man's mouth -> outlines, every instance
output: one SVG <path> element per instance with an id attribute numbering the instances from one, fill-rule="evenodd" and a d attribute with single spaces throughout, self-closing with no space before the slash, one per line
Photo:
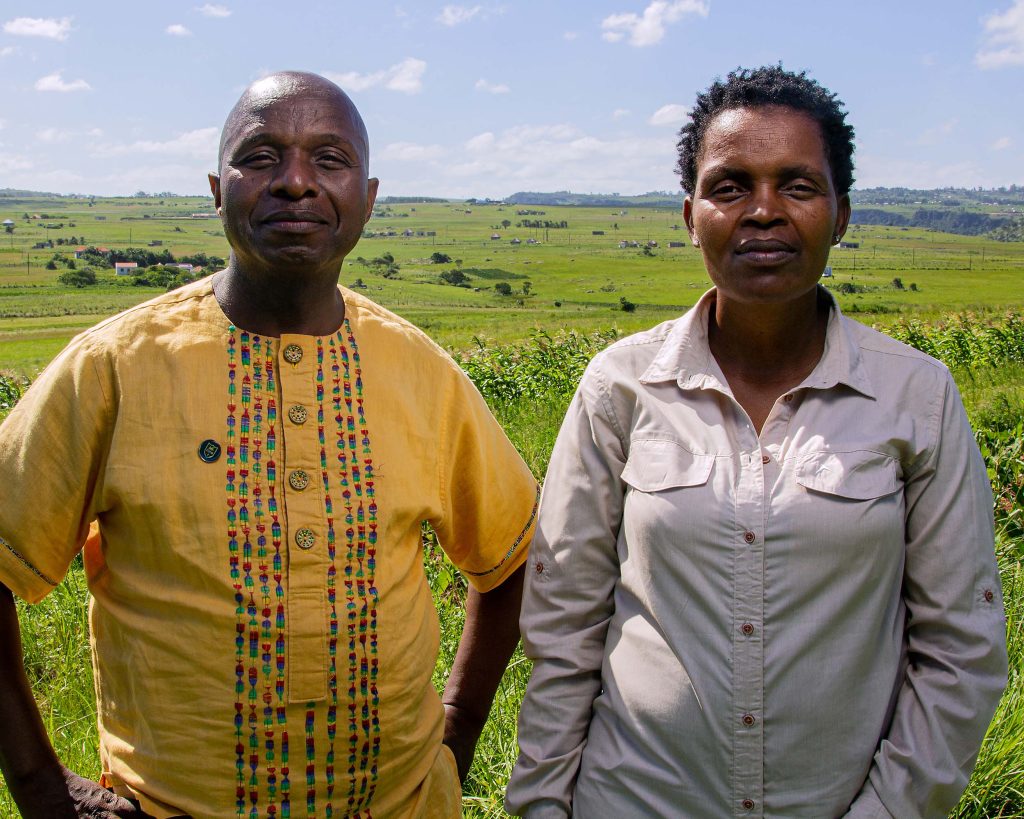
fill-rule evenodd
<path id="1" fill-rule="evenodd" d="M 305 210 L 282 210 L 271 213 L 260 221 L 266 225 L 276 230 L 291 232 L 305 232 L 317 229 L 326 224 L 326 220 L 319 214 L 313 211 Z"/>

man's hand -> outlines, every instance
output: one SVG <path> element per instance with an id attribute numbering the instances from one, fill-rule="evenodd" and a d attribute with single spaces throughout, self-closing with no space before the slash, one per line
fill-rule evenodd
<path id="1" fill-rule="evenodd" d="M 150 816 L 128 800 L 114 794 L 95 782 L 77 775 L 66 768 L 62 767 L 33 777 L 28 781 L 17 783 L 8 783 L 13 796 L 21 809 L 23 819 L 119 819 L 123 817 L 133 819 L 144 819 Z"/>

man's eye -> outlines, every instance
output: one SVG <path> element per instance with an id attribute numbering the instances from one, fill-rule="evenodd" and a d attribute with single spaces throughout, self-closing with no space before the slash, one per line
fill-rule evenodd
<path id="1" fill-rule="evenodd" d="M 328 167 L 347 167 L 352 164 L 348 157 L 343 154 L 333 152 L 329 152 L 320 155 L 317 160 L 322 164 Z"/>
<path id="2" fill-rule="evenodd" d="M 715 186 L 712 190 L 712 195 L 716 197 L 725 198 L 734 197 L 739 195 L 742 193 L 742 189 L 737 184 L 730 182 L 726 182 Z"/>
<path id="3" fill-rule="evenodd" d="M 240 163 L 245 166 L 258 168 L 267 166 L 274 162 L 274 157 L 270 152 L 264 151 L 259 151 L 245 156 Z"/>

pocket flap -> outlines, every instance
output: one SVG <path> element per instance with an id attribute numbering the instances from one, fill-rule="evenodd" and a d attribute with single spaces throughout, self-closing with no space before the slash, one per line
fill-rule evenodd
<path id="1" fill-rule="evenodd" d="M 812 490 L 851 499 L 864 500 L 878 498 L 892 493 L 900 487 L 896 459 L 883 454 L 865 450 L 845 452 L 821 452 L 803 457 L 796 467 L 796 479 L 799 484 Z"/>
<path id="2" fill-rule="evenodd" d="M 621 479 L 635 489 L 645 492 L 654 492 L 679 487 L 703 485 L 708 480 L 715 456 L 692 453 L 675 442 L 663 440 L 638 440 L 631 442 L 629 455 Z"/>

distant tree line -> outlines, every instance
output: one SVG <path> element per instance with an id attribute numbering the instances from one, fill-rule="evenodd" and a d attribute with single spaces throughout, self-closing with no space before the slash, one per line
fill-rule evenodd
<path id="1" fill-rule="evenodd" d="M 937 231 L 963 235 L 982 235 L 1006 225 L 1010 220 L 981 213 L 958 210 L 946 210 L 919 208 L 909 217 L 901 213 L 871 208 L 854 208 L 851 217 L 851 222 L 855 224 L 906 227 L 929 228 Z"/>

